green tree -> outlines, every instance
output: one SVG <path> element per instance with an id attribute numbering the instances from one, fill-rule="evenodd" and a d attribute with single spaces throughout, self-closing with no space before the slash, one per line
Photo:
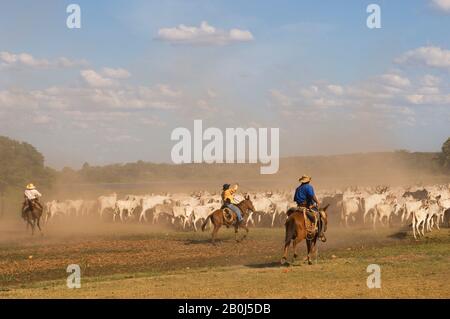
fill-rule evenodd
<path id="1" fill-rule="evenodd" d="M 0 136 L 0 196 L 3 197 L 6 191 L 11 188 L 21 189 L 28 183 L 32 182 L 42 187 L 50 187 L 54 174 L 52 170 L 44 166 L 44 156 L 39 152 L 30 144 L 23 142 L 19 142 L 3 136 Z"/>
<path id="2" fill-rule="evenodd" d="M 446 168 L 449 168 L 450 170 L 450 137 L 443 143 L 442 147 L 441 160 L 442 165 Z"/>

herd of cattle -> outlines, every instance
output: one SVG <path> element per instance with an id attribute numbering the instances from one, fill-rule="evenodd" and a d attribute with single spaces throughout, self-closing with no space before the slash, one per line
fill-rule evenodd
<path id="1" fill-rule="evenodd" d="M 411 225 L 414 237 L 421 236 L 435 228 L 439 229 L 441 223 L 448 226 L 450 214 L 450 184 L 423 187 L 405 188 L 401 187 L 349 188 L 343 191 L 322 192 L 317 194 L 322 205 L 330 204 L 329 213 L 329 224 L 340 224 L 347 227 L 358 224 L 369 224 L 372 228 L 377 228 L 377 223 L 384 226 L 395 225 Z M 102 219 L 109 218 L 116 222 L 149 222 L 153 224 L 164 223 L 187 230 L 191 229 L 196 231 L 198 226 L 215 210 L 221 207 L 221 198 L 219 194 L 213 194 L 206 192 L 189 194 L 172 194 L 128 195 L 121 199 L 115 193 L 99 197 L 95 200 L 66 200 L 62 201 L 54 200 L 45 204 L 44 220 L 47 222 L 63 216 L 75 216 L 79 217 L 96 216 Z M 278 227 L 284 225 L 287 210 L 295 205 L 292 199 L 292 192 L 277 191 L 249 194 L 256 211 L 247 216 L 247 224 L 256 227 Z"/>

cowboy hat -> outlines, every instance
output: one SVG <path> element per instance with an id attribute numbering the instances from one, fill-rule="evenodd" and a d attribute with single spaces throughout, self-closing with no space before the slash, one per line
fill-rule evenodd
<path id="1" fill-rule="evenodd" d="M 299 182 L 303 183 L 307 183 L 311 181 L 311 177 L 306 175 L 303 175 L 299 180 Z"/>
<path id="2" fill-rule="evenodd" d="M 26 186 L 26 187 L 28 190 L 32 190 L 36 188 L 35 187 L 34 184 L 31 183 Z"/>

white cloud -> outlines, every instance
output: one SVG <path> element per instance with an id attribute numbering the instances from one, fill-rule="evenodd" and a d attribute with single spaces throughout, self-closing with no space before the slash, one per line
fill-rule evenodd
<path id="1" fill-rule="evenodd" d="M 106 67 L 102 69 L 102 74 L 107 77 L 117 79 L 123 79 L 128 78 L 131 76 L 130 72 L 125 69 L 121 68 L 115 68 L 117 69 L 111 68 Z"/>
<path id="2" fill-rule="evenodd" d="M 232 29 L 229 34 L 230 38 L 230 40 L 235 41 L 240 41 L 244 42 L 251 41 L 254 39 L 252 34 L 249 30 Z"/>
<path id="3" fill-rule="evenodd" d="M 413 104 L 420 104 L 422 103 L 424 99 L 424 95 L 420 94 L 411 94 L 406 96 L 407 101 L 408 101 Z"/>
<path id="4" fill-rule="evenodd" d="M 196 44 L 211 45 L 225 45 L 234 42 L 246 42 L 254 40 L 252 33 L 248 30 L 234 29 L 228 31 L 217 29 L 209 24 L 204 20 L 199 27 L 193 26 L 187 26 L 182 24 L 176 27 L 170 28 L 162 28 L 158 30 L 158 39 L 172 43 Z"/>
<path id="5" fill-rule="evenodd" d="M 121 135 L 105 136 L 105 138 L 108 142 L 113 143 L 133 142 L 141 142 L 142 140 L 142 139 L 131 136 L 127 134 L 125 134 Z"/>
<path id="6" fill-rule="evenodd" d="M 180 91 L 175 90 L 166 85 L 158 85 L 154 87 L 137 86 L 139 87 L 126 86 L 124 87 L 97 87 L 77 88 L 51 87 L 46 89 L 29 91 L 17 89 L 4 90 L 0 91 L 0 105 L 2 109 L 14 111 L 27 109 L 76 110 L 83 110 L 91 112 L 98 110 L 122 110 L 126 111 L 137 110 L 148 110 L 152 109 L 167 110 L 175 109 L 181 104 L 183 96 Z M 162 91 L 160 87 L 165 87 L 166 92 Z"/>
<path id="7" fill-rule="evenodd" d="M 336 95 L 342 95 L 344 92 L 344 90 L 342 86 L 338 85 L 328 85 L 327 87 L 329 91 L 335 94 Z"/>
<path id="8" fill-rule="evenodd" d="M 273 99 L 274 99 L 280 104 L 284 107 L 288 107 L 292 105 L 292 101 L 291 98 L 290 98 L 278 90 L 274 89 L 270 90 L 270 93 Z"/>
<path id="9" fill-rule="evenodd" d="M 450 94 L 413 94 L 406 96 L 406 100 L 409 102 L 413 104 L 420 105 L 450 105 Z"/>
<path id="10" fill-rule="evenodd" d="M 389 85 L 392 86 L 399 88 L 401 88 L 406 87 L 410 85 L 410 83 L 409 79 L 396 74 L 383 74 L 381 77 L 384 82 Z"/>
<path id="11" fill-rule="evenodd" d="M 49 116 L 45 115 L 36 115 L 38 116 L 34 116 L 32 121 L 36 124 L 47 124 L 51 122 L 52 120 Z"/>
<path id="12" fill-rule="evenodd" d="M 217 92 L 214 90 L 210 88 L 208 90 L 207 88 L 207 93 L 208 97 L 212 99 L 217 97 Z"/>
<path id="13" fill-rule="evenodd" d="M 441 11 L 448 13 L 450 13 L 450 0 L 432 0 L 432 3 L 435 8 Z"/>
<path id="14" fill-rule="evenodd" d="M 422 81 L 423 85 L 428 86 L 435 86 L 439 85 L 440 81 L 440 78 L 432 75 L 426 74 L 428 75 L 423 76 Z"/>
<path id="15" fill-rule="evenodd" d="M 155 116 L 148 116 L 140 119 L 140 123 L 146 125 L 161 127 L 166 126 L 167 123 L 166 123 L 159 118 Z"/>
<path id="16" fill-rule="evenodd" d="M 163 84 L 158 84 L 157 87 L 160 93 L 165 96 L 170 97 L 176 97 L 181 95 L 181 91 L 172 89 L 169 85 Z"/>
<path id="17" fill-rule="evenodd" d="M 390 123 L 394 120 L 405 125 L 415 125 L 420 119 L 412 108 L 434 107 L 432 111 L 443 112 L 450 104 L 450 91 L 445 82 L 436 77 L 430 75 L 410 77 L 401 73 L 388 72 L 379 76 L 373 77 L 359 83 L 347 85 L 337 84 L 330 84 L 323 81 L 286 90 L 273 89 L 269 91 L 271 95 L 273 104 L 278 108 L 279 113 L 291 120 L 303 120 L 327 123 L 331 120 L 346 115 L 347 120 L 364 120 L 375 121 L 381 125 L 385 123 Z"/>
<path id="18" fill-rule="evenodd" d="M 203 112 L 208 112 L 205 114 L 209 114 L 214 113 L 218 111 L 218 108 L 212 105 L 207 101 L 203 99 L 201 99 L 197 101 L 197 107 Z"/>
<path id="19" fill-rule="evenodd" d="M 413 50 L 408 51 L 404 54 L 395 60 L 395 62 L 400 63 L 420 63 L 430 67 L 441 68 L 450 68 L 450 50 L 441 49 L 440 47 L 432 46 L 426 47 L 420 47 Z"/>
<path id="20" fill-rule="evenodd" d="M 95 71 L 90 69 L 88 70 L 84 70 L 80 71 L 80 73 L 83 78 L 87 83 L 90 86 L 95 88 L 99 88 L 110 87 L 115 86 L 117 83 L 113 80 L 109 78 L 104 77 Z"/>
<path id="21" fill-rule="evenodd" d="M 440 90 L 439 87 L 427 86 L 423 87 L 422 87 L 417 90 L 418 92 L 419 93 L 429 95 L 433 95 L 440 94 Z"/>
<path id="22" fill-rule="evenodd" d="M 15 54 L 3 51 L 4 52 L 0 52 L 0 60 L 4 66 L 15 66 L 20 65 L 32 67 L 46 67 L 50 66 L 50 62 L 48 60 L 44 59 L 38 59 L 34 58 L 31 54 L 25 53 Z"/>
<path id="23" fill-rule="evenodd" d="M 318 86 L 314 85 L 311 85 L 311 86 L 304 88 L 300 89 L 300 93 L 303 97 L 307 98 L 311 98 L 318 95 L 319 94 L 319 90 Z"/>
<path id="24" fill-rule="evenodd" d="M 46 59 L 39 59 L 34 57 L 28 53 L 18 53 L 18 54 L 2 51 L 0 54 L 0 66 L 4 68 L 7 67 L 18 67 L 41 68 L 49 68 L 53 67 L 60 68 L 68 68 L 87 65 L 87 62 L 84 60 L 71 60 L 65 57 L 61 57 L 53 61 Z"/>

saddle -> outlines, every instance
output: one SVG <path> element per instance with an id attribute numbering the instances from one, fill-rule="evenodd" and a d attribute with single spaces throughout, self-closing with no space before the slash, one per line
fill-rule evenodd
<path id="1" fill-rule="evenodd" d="M 304 216 L 305 223 L 307 235 L 307 239 L 313 239 L 319 231 L 319 226 L 320 214 L 319 212 L 305 207 L 300 208 Z"/>
<path id="2" fill-rule="evenodd" d="M 226 223 L 227 228 L 228 227 L 234 223 L 234 222 L 238 219 L 233 216 L 236 215 L 231 209 L 227 207 L 223 207 L 222 210 L 224 219 Z"/>
<path id="3" fill-rule="evenodd" d="M 32 211 L 35 208 L 42 210 L 43 208 L 39 201 L 35 200 L 30 200 L 26 199 L 23 204 L 22 211 L 22 215 L 23 217 L 28 210 Z"/>
<path id="4" fill-rule="evenodd" d="M 304 215 L 305 224 L 307 235 L 307 239 L 311 240 L 319 233 L 320 221 L 321 217 L 319 212 L 312 209 L 308 207 L 302 205 L 295 208 L 290 210 L 293 210 L 290 212 L 288 212 L 288 216 L 293 212 L 296 211 Z"/>

